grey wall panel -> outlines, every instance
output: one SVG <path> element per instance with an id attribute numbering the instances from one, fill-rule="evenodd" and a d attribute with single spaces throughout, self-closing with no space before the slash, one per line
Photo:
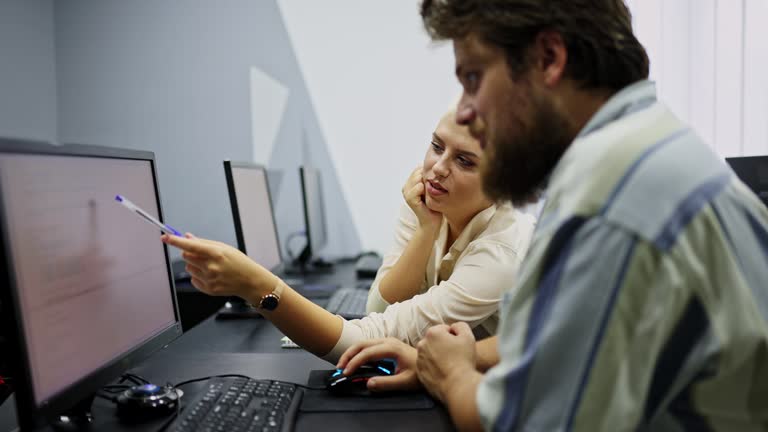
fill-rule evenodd
<path id="1" fill-rule="evenodd" d="M 273 150 L 269 168 L 283 171 L 276 207 L 281 238 L 303 228 L 298 171 L 300 162 L 309 162 L 323 170 L 329 225 L 329 243 L 323 253 L 326 257 L 357 253 L 361 245 L 343 196 L 300 71 L 278 9 L 273 1 L 229 0 L 212 2 L 205 0 L 71 0 L 55 3 L 56 53 L 59 90 L 59 141 L 153 150 L 157 155 L 160 181 L 167 220 L 176 227 L 235 245 L 235 240 L 221 160 L 250 160 L 251 153 L 249 69 L 257 66 L 290 89 L 289 99 Z M 305 139 L 311 154 L 301 151 Z"/>
<path id="2" fill-rule="evenodd" d="M 0 5 L 0 136 L 31 139 L 51 142 L 56 141 L 57 134 L 56 105 L 56 79 L 55 66 L 53 4 L 52 0 L 1 0 Z"/>

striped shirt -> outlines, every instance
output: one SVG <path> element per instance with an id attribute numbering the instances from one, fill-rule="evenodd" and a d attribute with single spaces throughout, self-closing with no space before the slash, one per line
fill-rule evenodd
<path id="1" fill-rule="evenodd" d="M 768 431 L 768 210 L 708 146 L 656 99 L 654 84 L 640 81 L 618 92 L 597 112 L 562 157 L 551 176 L 545 205 L 516 288 L 502 299 L 499 332 L 500 363 L 486 374 L 477 393 L 478 408 L 484 427 L 489 430 L 552 431 L 571 430 L 586 431 Z"/>

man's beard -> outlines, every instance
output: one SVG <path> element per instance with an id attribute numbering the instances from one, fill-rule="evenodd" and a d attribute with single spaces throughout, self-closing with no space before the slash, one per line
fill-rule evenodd
<path id="1" fill-rule="evenodd" d="M 511 134 L 507 128 L 497 128 L 486 149 L 486 161 L 482 170 L 482 181 L 485 194 L 494 201 L 510 201 L 518 207 L 538 200 L 546 186 L 550 174 L 573 139 L 568 123 L 549 101 L 530 95 L 529 101 L 534 111 L 531 118 L 531 123 L 522 128 L 518 134 Z"/>

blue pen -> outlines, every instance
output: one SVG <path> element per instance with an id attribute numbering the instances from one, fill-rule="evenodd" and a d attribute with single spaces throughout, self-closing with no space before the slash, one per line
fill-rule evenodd
<path id="1" fill-rule="evenodd" d="M 142 217 L 147 221 L 158 227 L 161 231 L 165 233 L 182 237 L 182 234 L 171 226 L 162 223 L 153 217 L 145 211 L 124 197 L 120 195 L 116 195 L 114 199 L 130 210 L 134 212 Z"/>

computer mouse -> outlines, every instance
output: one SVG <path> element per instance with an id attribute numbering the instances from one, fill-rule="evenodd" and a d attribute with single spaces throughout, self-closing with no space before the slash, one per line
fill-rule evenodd
<path id="1" fill-rule="evenodd" d="M 326 379 L 326 388 L 332 394 L 339 396 L 367 396 L 371 394 L 367 387 L 367 383 L 370 378 L 381 376 L 390 376 L 395 374 L 397 365 L 396 361 L 392 359 L 382 359 L 380 360 L 371 362 L 364 364 L 359 367 L 351 374 L 347 376 L 343 375 L 343 369 L 338 369 L 331 371 Z"/>

